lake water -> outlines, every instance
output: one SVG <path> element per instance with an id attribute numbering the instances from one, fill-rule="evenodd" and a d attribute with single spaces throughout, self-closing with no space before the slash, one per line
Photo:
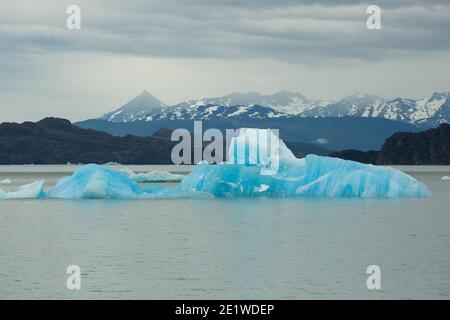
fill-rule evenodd
<path id="1" fill-rule="evenodd" d="M 401 167 L 428 185 L 433 194 L 431 198 L 399 200 L 321 199 L 157 200 L 121 201 L 92 200 L 76 201 L 50 200 L 0 200 L 0 299 L 79 299 L 86 298 L 109 299 L 381 299 L 450 298 L 450 181 L 440 181 L 442 175 L 450 175 L 450 167 Z M 58 178 L 73 171 L 74 166 L 0 166 L 0 181 L 9 177 L 13 184 L 0 186 L 5 191 L 37 179 L 45 179 L 47 186 L 54 184 Z M 66 285 L 66 267 L 77 264 L 81 269 L 81 290 L 67 290 Z M 381 270 L 381 290 L 368 290 L 366 286 L 366 267 L 377 264 Z M 160 166 L 156 168 L 186 173 L 190 169 Z M 137 171 L 148 171 L 155 167 L 131 167 Z"/>

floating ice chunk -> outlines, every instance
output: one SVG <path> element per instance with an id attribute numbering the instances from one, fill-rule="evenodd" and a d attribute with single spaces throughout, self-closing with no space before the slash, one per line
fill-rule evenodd
<path id="1" fill-rule="evenodd" d="M 117 166 L 121 165 L 121 164 L 117 162 L 111 161 L 112 162 L 108 162 L 103 165 L 107 166 Z"/>
<path id="2" fill-rule="evenodd" d="M 234 137 L 230 145 L 229 156 L 229 162 L 214 166 L 202 163 L 194 167 L 193 171 L 181 182 L 178 188 L 185 192 L 207 192 L 212 194 L 216 197 L 253 197 L 257 196 L 278 197 L 350 197 L 371 198 L 422 197 L 429 196 L 430 192 L 425 185 L 406 174 L 393 168 L 375 166 L 334 158 L 309 155 L 303 159 L 297 159 L 281 140 L 277 141 L 277 137 L 270 130 L 254 129 L 241 129 L 238 136 Z M 279 163 L 278 169 L 271 174 L 262 174 L 263 170 L 275 162 Z M 271 139 L 259 139 L 265 134 Z M 274 146 L 267 146 L 268 143 L 274 143 Z M 258 144 L 258 149 L 255 149 L 254 143 Z"/>
<path id="3" fill-rule="evenodd" d="M 76 199 L 127 199 L 138 198 L 141 191 L 137 183 L 128 178 L 123 174 L 104 166 L 90 164 L 83 166 L 76 170 L 72 176 L 61 178 L 56 185 L 47 192 L 47 197 L 53 198 Z"/>
<path id="4" fill-rule="evenodd" d="M 450 176 L 444 176 L 440 179 L 443 181 L 447 181 L 450 180 Z"/>
<path id="5" fill-rule="evenodd" d="M 91 164 L 83 166 L 74 172 L 72 176 L 61 178 L 56 185 L 47 192 L 47 197 L 51 198 L 74 199 L 138 199 L 161 198 L 181 198 L 210 197 L 210 195 L 202 193 L 188 193 L 172 188 L 167 188 L 159 186 L 154 186 L 140 187 L 137 182 L 131 179 L 125 174 L 104 166 Z"/>
<path id="6" fill-rule="evenodd" d="M 373 198 L 416 197 L 424 197 L 432 195 L 425 185 L 412 177 L 398 170 L 388 167 L 382 167 L 334 158 L 309 155 L 306 157 L 305 174 L 303 182 L 295 192 L 296 195 L 312 197 L 350 197 Z"/>
<path id="7" fill-rule="evenodd" d="M 161 171 L 155 170 L 150 172 L 144 173 L 139 173 L 137 174 L 127 167 L 120 170 L 119 171 L 125 174 L 131 179 L 137 182 L 180 182 L 184 177 L 184 175 L 175 174 L 165 171 Z"/>
<path id="8" fill-rule="evenodd" d="M 11 180 L 7 178 L 8 179 L 4 179 L 0 181 L 0 184 L 7 185 L 5 184 L 10 184 L 13 182 Z"/>
<path id="9" fill-rule="evenodd" d="M 414 197 L 429 197 L 430 193 L 425 185 L 406 174 L 393 168 L 373 166 L 335 158 L 308 155 L 305 159 L 304 164 L 296 167 L 289 167 L 273 175 L 261 175 L 261 166 L 224 164 L 214 166 L 203 163 L 194 167 L 193 171 L 179 184 L 179 190 L 186 192 L 208 192 L 217 197 L 253 197 L 257 196 L 278 197 L 350 197 L 373 198 Z"/>
<path id="10" fill-rule="evenodd" d="M 44 181 L 40 180 L 42 181 L 36 181 L 32 183 L 25 185 L 19 187 L 17 191 L 9 192 L 3 192 L 3 198 L 6 199 L 35 199 L 42 198 L 46 195 L 45 194 L 43 190 L 44 185 Z M 2 198 L 2 191 L 0 191 L 0 198 Z"/>

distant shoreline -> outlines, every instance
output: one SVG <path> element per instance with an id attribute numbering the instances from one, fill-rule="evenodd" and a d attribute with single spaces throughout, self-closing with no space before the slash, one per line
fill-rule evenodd
<path id="1" fill-rule="evenodd" d="M 5 174 L 16 173 L 72 173 L 84 164 L 57 165 L 53 164 L 43 164 L 35 165 L 31 164 L 27 165 L 21 165 L 13 164 L 11 165 L 0 165 L 0 176 Z M 136 172 L 147 172 L 155 170 L 164 171 L 168 171 L 172 173 L 185 174 L 190 173 L 195 165 L 162 165 L 158 164 L 154 165 L 123 165 L 107 165 L 108 167 L 115 168 L 122 168 L 127 167 Z"/>
<path id="2" fill-rule="evenodd" d="M 71 173 L 84 164 L 56 165 L 58 164 L 39 164 L 35 165 L 33 164 L 21 165 L 13 164 L 11 165 L 0 165 L 0 176 L 2 175 L 16 173 L 56 173 Z M 171 164 L 141 165 L 132 165 L 119 164 L 115 165 L 106 165 L 113 168 L 120 168 L 127 167 L 136 172 L 147 172 L 155 170 L 161 170 L 171 172 L 171 173 L 186 174 L 190 173 L 195 165 L 175 165 Z M 388 167 L 394 168 L 406 173 L 430 173 L 437 172 L 435 173 L 450 172 L 450 165 L 386 165 Z M 385 166 L 385 165 L 375 165 L 378 166 Z"/>

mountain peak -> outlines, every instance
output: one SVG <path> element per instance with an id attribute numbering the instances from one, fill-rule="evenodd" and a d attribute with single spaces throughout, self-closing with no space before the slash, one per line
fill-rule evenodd
<path id="1" fill-rule="evenodd" d="M 431 99 L 439 99 L 446 98 L 450 97 L 450 92 L 434 92 L 431 97 Z"/>
<path id="2" fill-rule="evenodd" d="M 120 108 L 126 108 L 135 107 L 139 105 L 144 106 L 155 106 L 153 105 L 162 106 L 166 106 L 166 104 L 162 102 L 152 95 L 146 90 L 144 90 L 138 95 L 123 106 Z"/>
<path id="3" fill-rule="evenodd" d="M 155 113 L 160 111 L 167 105 L 153 96 L 146 90 L 145 90 L 125 104 L 117 109 L 104 115 L 101 119 L 116 122 L 121 122 L 134 121 L 136 116 L 151 112 Z"/>
<path id="4" fill-rule="evenodd" d="M 367 94 L 359 92 L 354 93 L 354 94 L 347 96 L 340 100 L 340 102 L 354 103 L 359 102 L 357 103 L 370 104 L 374 103 L 378 101 L 382 101 L 386 100 L 377 95 Z"/>
<path id="5" fill-rule="evenodd" d="M 349 96 L 346 97 L 349 98 L 357 98 L 361 99 L 368 98 L 379 98 L 379 96 L 365 93 L 359 92 L 355 92 L 355 93 Z"/>
<path id="6" fill-rule="evenodd" d="M 271 97 L 275 99 L 287 99 L 285 100 L 294 99 L 299 99 L 305 101 L 309 101 L 303 94 L 297 91 L 284 90 L 280 90 L 272 95 Z"/>
<path id="7" fill-rule="evenodd" d="M 303 95 L 299 92 L 288 90 L 282 89 L 284 90 L 280 90 L 274 93 L 273 95 Z"/>
<path id="8" fill-rule="evenodd" d="M 140 96 L 149 96 L 153 97 L 148 90 L 144 89 L 141 93 L 141 94 L 138 95 Z"/>

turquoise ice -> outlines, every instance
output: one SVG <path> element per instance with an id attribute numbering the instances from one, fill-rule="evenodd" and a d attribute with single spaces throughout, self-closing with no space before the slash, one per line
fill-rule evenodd
<path id="1" fill-rule="evenodd" d="M 304 160 L 303 164 L 295 167 L 280 168 L 279 172 L 274 175 L 261 175 L 261 167 L 254 165 L 224 164 L 217 165 L 198 164 L 190 174 L 184 178 L 177 189 L 186 192 L 207 192 L 217 197 L 256 197 L 260 196 L 271 197 L 331 197 L 354 198 L 393 198 L 424 197 L 432 195 L 425 185 L 412 177 L 398 170 L 387 167 L 380 167 L 334 158 L 312 155 L 308 155 Z"/>
<path id="2" fill-rule="evenodd" d="M 134 181 L 143 183 L 150 182 L 180 182 L 185 175 L 175 174 L 165 171 L 154 170 L 149 172 L 141 173 L 135 173 L 127 167 L 118 170 L 127 176 Z"/>
<path id="3" fill-rule="evenodd" d="M 364 164 L 335 158 L 310 155 L 303 159 L 297 159 L 282 141 L 271 130 L 253 129 L 241 129 L 237 137 L 233 138 L 229 151 L 229 162 L 217 165 L 210 165 L 203 163 L 197 165 L 189 175 L 182 180 L 177 190 L 187 192 L 207 192 L 217 197 L 307 197 L 380 198 L 424 197 L 432 195 L 426 186 L 412 177 L 396 169 Z M 273 173 L 269 168 L 278 168 Z"/>
<path id="4" fill-rule="evenodd" d="M 138 199 L 161 198 L 170 198 L 207 197 L 211 195 L 200 192 L 193 194 L 189 194 L 170 188 L 158 186 L 150 186 L 142 187 L 135 181 L 122 172 L 114 170 L 105 166 L 91 164 L 83 166 L 74 172 L 72 176 L 65 177 L 60 179 L 57 184 L 46 193 L 46 197 L 50 198 L 73 199 Z"/>
<path id="5" fill-rule="evenodd" d="M 423 183 L 400 171 L 392 168 L 364 164 L 335 158 L 309 155 L 302 159 L 297 159 L 281 140 L 271 130 L 253 129 L 241 129 L 238 135 L 232 139 L 229 151 L 229 162 L 213 165 L 200 163 L 194 167 L 192 172 L 184 177 L 176 187 L 142 186 L 125 174 L 107 167 L 93 164 L 82 166 L 71 176 L 61 178 L 56 185 L 46 192 L 43 191 L 43 181 L 22 187 L 18 191 L 6 193 L 0 189 L 0 198 L 40 198 L 83 199 L 129 199 L 214 197 L 219 198 L 260 197 L 308 197 L 361 198 L 399 198 L 426 197 L 432 195 Z M 269 147 L 268 143 L 276 143 Z M 265 139 L 254 138 L 259 136 Z"/>
<path id="6" fill-rule="evenodd" d="M 5 192 L 0 188 L 0 199 L 36 199 L 45 197 L 44 186 L 44 181 L 40 180 L 32 183 L 21 186 L 15 191 L 9 192 Z"/>

